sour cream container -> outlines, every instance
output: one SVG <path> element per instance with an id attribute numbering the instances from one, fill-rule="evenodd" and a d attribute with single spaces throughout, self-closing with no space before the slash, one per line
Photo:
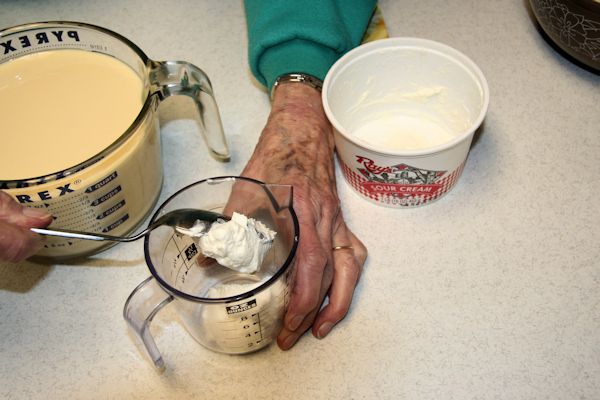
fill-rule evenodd
<path id="1" fill-rule="evenodd" d="M 444 44 L 422 38 L 390 38 L 367 43 L 349 52 L 335 63 L 325 78 L 322 95 L 325 112 L 334 128 L 336 150 L 345 181 L 363 198 L 375 204 L 395 208 L 404 208 L 424 205 L 440 198 L 455 186 L 464 168 L 474 133 L 482 124 L 489 105 L 489 88 L 483 73 L 473 61 L 459 51 Z"/>

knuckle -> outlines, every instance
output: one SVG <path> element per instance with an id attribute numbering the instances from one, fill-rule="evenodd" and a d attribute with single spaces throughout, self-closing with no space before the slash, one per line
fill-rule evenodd
<path id="1" fill-rule="evenodd" d="M 338 197 L 331 193 L 326 193 L 319 199 L 319 203 L 324 212 L 335 216 L 339 214 L 341 210 L 341 205 L 340 201 Z"/>
<path id="2" fill-rule="evenodd" d="M 299 285 L 295 285 L 293 292 L 293 296 L 296 300 L 289 307 L 295 311 L 295 313 L 305 315 L 309 313 L 317 308 L 319 304 L 319 297 L 318 293 L 311 293 L 299 287 Z"/>
<path id="3" fill-rule="evenodd" d="M 297 314 L 307 315 L 312 312 L 315 312 L 320 306 L 327 290 L 330 287 L 333 275 L 329 269 L 326 269 L 317 275 L 316 271 L 313 275 L 307 275 L 304 280 L 300 281 L 298 278 L 292 290 L 292 301 L 290 304 L 290 308 Z M 307 282 L 311 282 L 307 286 Z"/>
<path id="4" fill-rule="evenodd" d="M 368 251 L 366 247 L 361 243 L 354 248 L 355 252 L 355 255 L 357 259 L 361 265 L 365 262 L 368 255 Z"/>
<path id="5" fill-rule="evenodd" d="M 342 304 L 338 304 L 330 303 L 329 306 L 329 314 L 330 316 L 336 323 L 342 320 L 347 314 L 349 310 L 350 304 L 350 303 L 345 302 Z"/>
<path id="6" fill-rule="evenodd" d="M 322 275 L 326 267 L 328 260 L 326 253 L 324 252 L 322 248 L 315 246 L 311 246 L 304 249 L 303 261 L 299 266 L 299 272 L 307 274 L 311 277 L 317 277 Z"/>
<path id="7" fill-rule="evenodd" d="M 12 208 L 14 205 L 13 203 L 15 203 L 13 199 L 6 193 L 2 191 L 0 191 L 0 217 L 10 212 L 11 212 Z"/>

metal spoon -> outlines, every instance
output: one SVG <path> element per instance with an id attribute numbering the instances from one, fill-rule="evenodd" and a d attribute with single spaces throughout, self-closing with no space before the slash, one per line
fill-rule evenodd
<path id="1" fill-rule="evenodd" d="M 122 237 L 96 233 L 86 232 L 64 229 L 53 229 L 31 228 L 33 232 L 44 235 L 55 236 L 88 240 L 102 241 L 106 240 L 110 241 L 127 242 L 134 241 L 143 237 L 156 228 L 163 225 L 171 226 L 179 232 L 185 234 L 192 236 L 201 236 L 207 231 L 211 224 L 215 222 L 219 219 L 228 220 L 229 218 L 221 214 L 205 210 L 193 209 L 179 209 L 167 213 L 160 217 L 141 232 L 135 235 L 128 237 Z M 204 222 L 205 230 L 190 229 L 195 225 L 197 221 Z"/>

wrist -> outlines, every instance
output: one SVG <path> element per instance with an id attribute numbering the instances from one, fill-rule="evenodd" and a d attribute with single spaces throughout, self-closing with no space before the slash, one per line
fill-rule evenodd
<path id="1" fill-rule="evenodd" d="M 289 84 L 296 83 L 305 85 L 312 88 L 321 93 L 323 84 L 322 80 L 319 79 L 311 75 L 303 73 L 287 73 L 283 74 L 276 78 L 271 90 L 271 99 L 273 99 L 275 91 L 280 87 Z"/>
<path id="2" fill-rule="evenodd" d="M 306 117 L 311 116 L 320 119 L 326 119 L 322 104 L 321 92 L 316 88 L 301 82 L 293 82 L 289 81 L 277 86 L 273 93 L 271 114 L 286 113 L 290 113 Z"/>

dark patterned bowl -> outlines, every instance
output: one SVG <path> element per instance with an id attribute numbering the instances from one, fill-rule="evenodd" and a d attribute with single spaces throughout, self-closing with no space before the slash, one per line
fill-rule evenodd
<path id="1" fill-rule="evenodd" d="M 537 20 L 545 33 L 557 46 L 574 59 L 595 71 L 600 73 L 600 0 L 529 0 L 530 5 Z"/>

